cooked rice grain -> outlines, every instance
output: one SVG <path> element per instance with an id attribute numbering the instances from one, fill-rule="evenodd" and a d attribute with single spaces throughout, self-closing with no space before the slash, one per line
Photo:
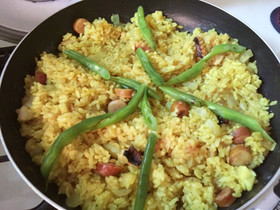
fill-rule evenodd
<path id="1" fill-rule="evenodd" d="M 251 178 L 255 179 L 253 169 L 262 163 L 268 151 L 264 146 L 265 141 L 259 133 L 255 132 L 246 139 L 246 145 L 252 149 L 253 161 L 247 168 L 234 167 L 228 164 L 229 151 L 232 144 L 232 131 L 241 125 L 233 122 L 227 125 L 218 126 L 217 116 L 205 107 L 192 107 L 188 116 L 179 119 L 169 108 L 175 100 L 164 94 L 162 102 L 151 99 L 153 112 L 157 119 L 159 138 L 153 159 L 148 196 L 146 204 L 147 209 L 216 209 L 217 205 L 214 202 L 215 193 L 226 187 L 233 188 L 235 197 L 240 197 L 243 191 L 248 189 L 246 181 L 239 178 L 241 173 L 251 174 Z M 66 203 L 71 206 L 82 205 L 83 209 L 132 209 L 135 199 L 140 167 L 131 166 L 123 154 L 132 144 L 140 153 L 145 150 L 149 131 L 139 110 L 125 120 L 99 130 L 89 132 L 80 136 L 64 148 L 56 165 L 50 175 L 50 180 L 58 185 L 60 193 L 67 195 Z M 105 113 L 109 102 L 117 98 L 113 90 L 117 86 L 113 82 L 105 81 L 98 75 L 61 53 L 57 56 L 43 52 L 37 63 L 37 70 L 47 74 L 47 85 L 42 85 L 34 80 L 34 76 L 26 76 L 25 81 L 26 95 L 23 100 L 23 106 L 17 111 L 19 115 L 18 119 L 21 124 L 21 134 L 28 139 L 25 148 L 36 164 L 40 165 L 44 154 L 62 131 L 87 118 Z M 257 70 L 256 63 L 250 61 L 252 51 L 248 50 L 242 54 L 226 53 L 216 66 L 208 61 L 201 75 L 177 87 L 200 98 L 224 105 L 254 117 L 268 132 L 269 122 L 273 115 L 267 111 L 270 102 L 257 92 L 262 82 L 256 74 Z M 100 18 L 86 25 L 84 34 L 77 37 L 69 33 L 64 36 L 59 49 L 72 49 L 87 56 L 108 69 L 112 76 L 124 76 L 149 85 L 152 88 L 156 88 L 141 66 L 133 47 L 136 42 L 144 41 L 136 22 L 138 16 L 134 15 L 130 23 L 117 27 Z M 196 28 L 192 33 L 178 31 L 180 27 L 158 11 L 147 16 L 146 19 L 158 44 L 157 52 L 151 51 L 147 53 L 153 64 L 165 81 L 191 67 L 196 61 L 196 52 L 193 40 L 196 35 L 203 39 L 209 52 L 216 45 L 224 43 L 237 43 L 238 39 L 231 39 L 228 34 L 218 34 L 214 29 L 206 32 Z M 110 176 L 105 178 L 94 172 L 98 162 L 116 164 L 123 167 L 121 175 L 117 177 Z"/>

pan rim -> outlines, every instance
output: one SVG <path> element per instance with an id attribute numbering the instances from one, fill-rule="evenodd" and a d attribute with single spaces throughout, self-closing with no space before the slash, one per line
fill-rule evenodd
<path id="1" fill-rule="evenodd" d="M 48 197 L 36 188 L 25 176 L 21 171 L 13 159 L 6 145 L 3 135 L 2 130 L 0 124 L 0 138 L 5 151 L 12 164 L 15 168 L 17 172 L 21 177 L 32 189 L 35 192 L 41 197 L 56 208 L 61 209 L 65 209 L 53 201 Z M 247 207 L 257 200 L 275 181 L 280 175 L 280 168 L 278 168 L 274 175 L 269 182 L 266 183 L 262 190 L 261 190 L 249 200 L 244 204 L 237 209 L 243 209 Z M 224 12 L 228 15 L 233 17 L 251 30 L 262 40 L 267 47 L 272 53 L 278 62 L 279 63 L 280 63 L 280 59 L 276 54 L 275 52 L 267 42 L 254 30 L 249 26 L 235 16 L 221 8 L 211 3 L 205 2 L 206 1 L 201 1 L 201 3 L 207 4 L 220 10 Z M 19 47 L 29 35 L 31 33 L 38 27 L 41 25 L 51 17 L 52 17 L 58 13 L 55 13 L 37 26 L 33 28 L 30 32 L 25 35 L 24 37 L 15 48 L 11 54 L 3 69 L 0 79 L 0 90 L 2 85 L 2 84 L 4 76 L 11 59 Z M 69 6 L 70 7 L 77 4 L 79 4 L 82 2 L 78 2 L 74 4 Z M 63 10 L 68 8 L 68 7 L 63 9 Z M 61 9 L 60 11 L 57 12 L 61 12 Z"/>

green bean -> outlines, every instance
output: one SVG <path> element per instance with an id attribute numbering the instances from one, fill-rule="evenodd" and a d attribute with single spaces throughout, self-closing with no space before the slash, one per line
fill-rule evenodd
<path id="1" fill-rule="evenodd" d="M 164 84 L 164 81 L 161 76 L 156 70 L 153 66 L 148 57 L 142 48 L 137 48 L 136 53 L 145 70 L 152 80 L 156 85 L 160 85 Z"/>
<path id="2" fill-rule="evenodd" d="M 249 116 L 234 110 L 230 109 L 218 104 L 213 103 L 208 101 L 204 101 L 207 106 L 211 111 L 220 116 L 223 118 L 242 124 L 242 125 L 247 127 L 254 131 L 259 132 L 263 135 L 263 137 L 271 141 L 272 143 L 271 151 L 275 149 L 276 143 L 266 132 L 256 120 Z"/>
<path id="3" fill-rule="evenodd" d="M 152 113 L 151 107 L 149 102 L 148 99 L 147 93 L 147 89 L 146 89 L 143 96 L 141 103 L 141 111 L 143 115 L 144 119 L 146 123 L 150 129 L 156 132 L 157 130 L 157 121 L 153 114 Z"/>
<path id="4" fill-rule="evenodd" d="M 96 126 L 95 129 L 99 129 L 123 120 L 129 116 L 137 109 L 138 105 L 141 100 L 144 93 L 144 91 L 147 86 L 142 84 L 137 92 L 130 101 L 127 106 L 126 106 L 114 113 L 109 117 L 105 119 Z"/>
<path id="5" fill-rule="evenodd" d="M 100 122 L 111 115 L 111 113 L 107 113 L 105 114 L 86 119 L 75 125 L 67 129 L 60 134 L 51 146 L 50 148 L 45 154 L 42 161 L 41 168 L 41 173 L 45 179 L 47 184 L 49 175 L 51 171 L 58 159 L 61 152 L 65 146 L 69 144 L 76 138 L 83 133 L 87 132 L 93 129 Z"/>
<path id="6" fill-rule="evenodd" d="M 111 77 L 110 80 L 115 82 L 127 88 L 129 88 L 133 89 L 137 91 L 141 85 L 142 84 L 134 80 L 123 77 Z M 150 88 L 148 88 L 148 95 L 153 98 L 157 100 L 161 100 L 161 97 L 158 95 L 159 94 Z"/>
<path id="7" fill-rule="evenodd" d="M 204 101 L 192 95 L 188 94 L 187 94 L 169 86 L 159 86 L 160 89 L 165 93 L 170 96 L 179 101 L 184 101 L 189 104 L 191 105 L 200 106 L 204 105 Z"/>
<path id="8" fill-rule="evenodd" d="M 189 80 L 194 78 L 200 74 L 206 63 L 208 61 L 214 56 L 220 54 L 227 52 L 232 52 L 241 53 L 245 51 L 245 47 L 241 46 L 237 44 L 221 44 L 216 46 L 211 50 L 211 51 L 198 62 L 193 66 L 189 69 L 180 74 L 173 78 L 168 81 L 167 82 L 168 85 L 172 85 L 181 83 Z"/>
<path id="9" fill-rule="evenodd" d="M 199 106 L 204 105 L 205 105 L 214 113 L 226 119 L 242 124 L 242 125 L 247 127 L 254 131 L 259 132 L 263 135 L 263 137 L 271 141 L 272 145 L 271 150 L 274 150 L 276 143 L 265 131 L 259 124 L 256 120 L 249 116 L 234 110 L 225 107 L 221 105 L 217 104 L 207 101 L 202 100 L 192 95 L 184 93 L 174 88 L 173 88 L 166 86 L 160 86 L 159 88 L 164 92 L 177 100 L 181 100 L 186 102 L 187 103 Z"/>
<path id="10" fill-rule="evenodd" d="M 170 79 L 166 84 L 171 85 L 178 84 L 194 78 L 200 74 L 206 63 L 206 61 L 202 59 L 194 65 L 189 69 L 180 74 L 175 77 Z"/>
<path id="11" fill-rule="evenodd" d="M 120 26 L 120 19 L 118 14 L 113 14 L 111 17 L 111 19 L 112 23 L 116 26 Z"/>
<path id="12" fill-rule="evenodd" d="M 144 38 L 147 42 L 150 47 L 154 50 L 156 50 L 157 46 L 151 31 L 149 28 L 147 23 L 145 19 L 143 7 L 141 6 L 139 6 L 137 12 L 138 21 L 138 25 Z"/>
<path id="13" fill-rule="evenodd" d="M 156 143 L 157 139 L 157 135 L 153 132 L 149 135 L 147 142 L 146 148 L 145 150 L 143 159 L 140 172 L 139 180 L 136 198 L 134 206 L 134 210 L 142 210 L 144 209 L 147 196 L 148 192 L 149 182 L 149 178 L 150 174 L 151 166 L 154 150 Z"/>
<path id="14" fill-rule="evenodd" d="M 237 44 L 221 44 L 216 46 L 207 54 L 207 55 L 202 58 L 202 59 L 206 61 L 210 60 L 213 56 L 220 54 L 222 54 L 228 52 L 232 52 L 241 53 L 245 51 L 246 49 L 246 48 Z"/>
<path id="15" fill-rule="evenodd" d="M 63 53 L 67 55 L 69 57 L 77 61 L 87 67 L 91 70 L 95 72 L 101 76 L 103 78 L 107 80 L 110 79 L 110 74 L 108 70 L 104 67 L 98 64 L 92 60 L 77 52 L 73 50 L 63 50 Z"/>

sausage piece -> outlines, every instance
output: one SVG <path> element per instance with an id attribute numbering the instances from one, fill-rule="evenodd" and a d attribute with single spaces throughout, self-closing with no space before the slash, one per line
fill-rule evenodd
<path id="1" fill-rule="evenodd" d="M 153 51 L 148 45 L 146 42 L 140 41 L 138 41 L 134 43 L 134 48 L 135 52 L 138 48 L 141 48 L 145 51 L 150 50 L 148 51 Z"/>
<path id="2" fill-rule="evenodd" d="M 251 136 L 251 132 L 250 132 L 249 128 L 245 127 L 239 127 L 238 129 L 234 130 L 232 136 L 233 134 L 233 143 L 238 144 L 244 144 L 246 138 L 250 136 Z"/>
<path id="3" fill-rule="evenodd" d="M 117 96 L 130 99 L 131 98 L 133 97 L 133 94 L 134 90 L 133 89 L 129 89 L 115 88 L 114 91 Z"/>
<path id="4" fill-rule="evenodd" d="M 84 18 L 78 18 L 74 21 L 73 26 L 73 30 L 78 33 L 81 34 L 79 33 L 84 33 L 85 25 L 86 22 L 90 22 L 86 19 Z"/>
<path id="5" fill-rule="evenodd" d="M 182 101 L 177 101 L 175 102 L 174 102 L 171 108 L 171 111 L 174 112 L 176 111 L 177 116 L 181 118 L 184 116 L 188 116 L 189 114 L 190 107 L 189 106 L 186 102 Z"/>
<path id="6" fill-rule="evenodd" d="M 44 85 L 46 85 L 47 77 L 47 75 L 43 72 L 36 71 L 35 74 L 35 80 L 41 84 Z"/>
<path id="7" fill-rule="evenodd" d="M 227 187 L 225 188 L 216 195 L 215 200 L 216 204 L 220 207 L 227 207 L 231 205 L 231 204 L 235 202 L 236 198 L 232 196 L 233 192 L 234 192 L 231 188 Z"/>
<path id="8" fill-rule="evenodd" d="M 230 165 L 237 166 L 245 166 L 251 163 L 252 159 L 252 154 L 250 149 L 244 145 L 243 144 L 239 144 L 230 149 L 229 156 L 229 161 Z"/>
<path id="9" fill-rule="evenodd" d="M 126 102 L 125 102 L 122 100 L 119 99 L 111 101 L 108 105 L 108 112 L 114 113 L 115 112 L 119 110 L 127 105 Z"/>
<path id="10" fill-rule="evenodd" d="M 122 169 L 121 167 L 111 163 L 99 163 L 97 164 L 96 173 L 97 173 L 103 176 L 103 177 L 110 176 L 117 176 L 121 173 Z"/>

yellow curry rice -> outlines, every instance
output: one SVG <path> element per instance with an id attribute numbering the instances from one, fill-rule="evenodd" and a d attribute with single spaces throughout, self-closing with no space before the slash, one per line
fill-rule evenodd
<path id="1" fill-rule="evenodd" d="M 191 107 L 189 115 L 179 118 L 169 110 L 175 99 L 161 93 L 163 97 L 162 101 L 150 99 L 153 112 L 158 122 L 158 130 L 159 138 L 153 159 L 150 179 L 149 192 L 146 203 L 146 209 L 176 209 L 176 205 L 186 209 L 216 209 L 217 205 L 214 201 L 215 194 L 225 187 L 233 189 L 235 197 L 241 197 L 243 191 L 251 190 L 253 182 L 258 182 L 253 169 L 262 163 L 268 152 L 265 146 L 266 141 L 259 132 L 254 132 L 244 142 L 252 150 L 253 159 L 249 166 L 233 166 L 229 164 L 229 151 L 232 145 L 232 131 L 242 125 L 232 122 L 220 126 L 216 115 L 206 107 Z M 139 151 L 144 152 L 149 132 L 141 113 L 137 111 L 127 119 L 105 128 L 86 133 L 80 136 L 64 148 L 50 176 L 50 180 L 58 185 L 60 194 L 67 194 L 66 203 L 70 206 L 82 205 L 83 209 L 132 209 L 135 199 L 140 168 L 129 164 L 123 153 L 132 145 Z M 107 81 L 61 53 L 57 56 L 43 52 L 37 63 L 36 71 L 44 72 L 47 76 L 47 84 L 43 85 L 35 81 L 34 76 L 26 75 L 25 82 L 26 95 L 23 100 L 23 106 L 17 110 L 22 135 L 28 139 L 25 148 L 36 164 L 40 165 L 44 154 L 62 131 L 87 118 L 105 113 L 109 102 L 117 98 L 114 92 L 115 82 Z M 199 98 L 217 103 L 251 116 L 257 120 L 264 129 L 269 130 L 269 122 L 274 114 L 267 112 L 270 102 L 256 91 L 262 83 L 257 74 L 256 62 L 251 62 L 252 52 L 248 50 L 241 54 L 227 53 L 208 62 L 199 76 L 176 87 Z M 129 23 L 119 26 L 115 26 L 100 18 L 86 25 L 85 32 L 77 37 L 69 33 L 64 36 L 58 50 L 72 49 L 90 58 L 108 69 L 112 76 L 123 76 L 148 85 L 156 91 L 156 88 L 142 67 L 135 53 L 135 43 L 144 41 L 138 26 L 136 14 Z M 204 42 L 208 52 L 216 45 L 224 43 L 238 43 L 237 39 L 230 38 L 228 34 L 218 34 L 214 29 L 204 32 L 197 28 L 192 33 L 179 31 L 180 26 L 163 15 L 161 11 L 146 16 L 146 21 L 150 27 L 158 45 L 157 52 L 151 50 L 146 52 L 153 65 L 162 76 L 165 81 L 193 66 L 197 61 L 194 37 L 200 37 Z M 121 166 L 123 170 L 119 176 L 103 177 L 94 172 L 98 163 L 110 163 Z"/>

